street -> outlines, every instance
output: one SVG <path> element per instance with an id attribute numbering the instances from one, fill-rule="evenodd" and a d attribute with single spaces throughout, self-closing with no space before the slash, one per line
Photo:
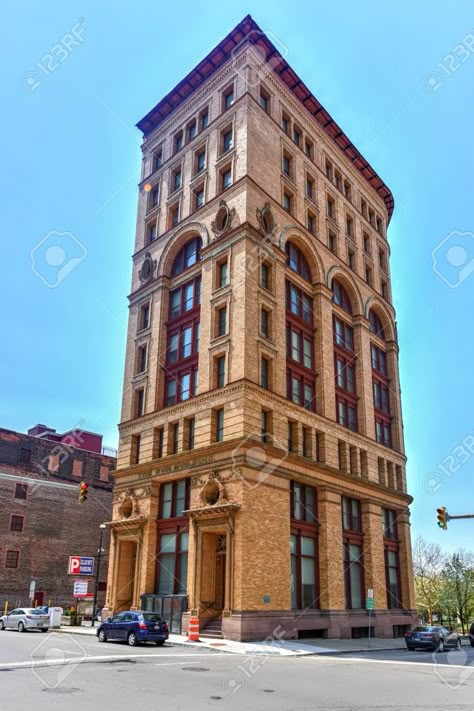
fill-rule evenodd
<path id="1" fill-rule="evenodd" d="M 132 648 L 118 643 L 100 644 L 92 637 L 51 632 L 47 634 L 5 632 L 0 635 L 0 669 L 1 687 L 0 710 L 30 711 L 31 707 L 52 711 L 66 707 L 72 711 L 95 710 L 113 707 L 118 710 L 141 706 L 145 710 L 196 711 L 212 708 L 287 711 L 339 711 L 381 709 L 417 711 L 423 709 L 472 709 L 472 681 L 474 677 L 474 656 L 470 648 L 465 647 L 459 652 L 433 656 L 428 652 L 382 651 L 344 655 L 311 656 L 292 658 L 261 655 L 242 656 L 190 647 L 168 645 L 162 648 L 147 646 Z"/>

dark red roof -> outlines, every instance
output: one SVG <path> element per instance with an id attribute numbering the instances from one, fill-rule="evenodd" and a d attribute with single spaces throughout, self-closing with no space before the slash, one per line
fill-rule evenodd
<path id="1" fill-rule="evenodd" d="M 202 61 L 136 125 L 146 135 L 161 123 L 222 66 L 232 56 L 232 52 L 246 43 L 258 46 L 260 55 L 265 55 L 274 72 L 327 133 L 364 177 L 371 186 L 384 199 L 388 212 L 389 220 L 393 212 L 394 202 L 392 193 L 382 180 L 341 129 L 288 64 L 284 58 L 251 17 L 247 15 Z"/>

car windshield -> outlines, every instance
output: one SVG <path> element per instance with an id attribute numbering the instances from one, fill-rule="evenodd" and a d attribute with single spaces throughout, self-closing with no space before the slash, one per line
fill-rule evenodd
<path id="1" fill-rule="evenodd" d="M 143 616 L 144 621 L 153 622 L 157 622 L 162 621 L 162 617 L 158 614 L 154 613 L 142 613 L 142 618 Z"/>

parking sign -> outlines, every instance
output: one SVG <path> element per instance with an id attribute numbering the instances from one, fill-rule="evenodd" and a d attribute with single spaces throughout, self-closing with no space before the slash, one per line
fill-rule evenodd
<path id="1" fill-rule="evenodd" d="M 94 571 L 94 557 L 74 556 L 69 556 L 68 574 L 73 575 L 93 575 Z"/>

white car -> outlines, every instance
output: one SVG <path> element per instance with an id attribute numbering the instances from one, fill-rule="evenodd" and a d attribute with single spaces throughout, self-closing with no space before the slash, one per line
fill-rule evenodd
<path id="1" fill-rule="evenodd" d="M 0 618 L 0 630 L 11 629 L 17 630 L 23 632 L 34 629 L 43 632 L 47 632 L 50 624 L 49 615 L 41 610 L 36 608 L 17 608 Z"/>

